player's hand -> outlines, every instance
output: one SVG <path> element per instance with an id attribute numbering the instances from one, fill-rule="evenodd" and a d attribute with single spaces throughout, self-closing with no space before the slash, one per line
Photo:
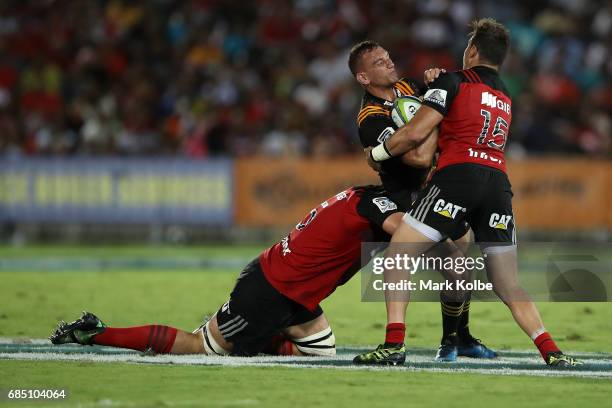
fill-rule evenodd
<path id="1" fill-rule="evenodd" d="M 445 69 L 437 68 L 429 68 L 431 69 L 427 69 L 424 73 L 424 81 L 426 85 L 428 85 L 436 79 L 438 78 L 441 73 L 445 73 L 446 71 Z"/>
<path id="2" fill-rule="evenodd" d="M 374 170 L 378 172 L 382 171 L 381 170 L 381 163 L 380 163 L 373 161 L 370 151 L 374 148 L 372 147 L 365 147 L 364 150 L 366 157 L 367 162 L 370 167 Z"/>

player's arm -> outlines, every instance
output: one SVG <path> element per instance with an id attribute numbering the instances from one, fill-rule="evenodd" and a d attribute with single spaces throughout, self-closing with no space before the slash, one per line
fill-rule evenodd
<path id="1" fill-rule="evenodd" d="M 364 148 L 373 147 L 386 140 L 395 132 L 394 124 L 389 116 L 373 114 L 366 117 L 359 125 L 359 135 L 361 143 Z M 401 159 L 403 163 L 414 167 L 428 167 L 431 163 L 431 157 L 428 162 L 427 157 L 432 146 L 428 145 L 417 151 L 410 151 L 405 155 Z M 433 147 L 434 151 L 438 143 L 434 143 Z"/>
<path id="2" fill-rule="evenodd" d="M 390 235 L 393 235 L 396 229 L 398 228 L 402 221 L 402 217 L 404 216 L 404 213 L 398 212 L 392 214 L 385 219 L 383 223 L 382 227 L 385 232 Z"/>
<path id="3" fill-rule="evenodd" d="M 389 139 L 370 150 L 369 149 L 370 159 L 374 162 L 381 162 L 397 156 L 402 155 L 424 143 L 443 119 L 443 115 L 428 106 L 422 106 L 416 113 L 413 119 L 408 124 L 398 129 Z"/>
<path id="4" fill-rule="evenodd" d="M 404 213 L 398 209 L 396 203 L 389 199 L 384 192 L 366 187 L 366 188 L 357 205 L 357 212 L 363 217 L 384 230 L 387 234 L 392 235 L 399 226 Z"/>
<path id="5" fill-rule="evenodd" d="M 358 123 L 358 132 L 361 144 L 364 148 L 373 147 L 386 140 L 395 132 L 395 126 L 390 116 L 380 113 L 370 113 Z"/>
<path id="6" fill-rule="evenodd" d="M 423 144 L 432 135 L 431 131 L 438 126 L 448 111 L 453 99 L 458 92 L 459 82 L 456 74 L 443 74 L 431 84 L 430 88 L 425 94 L 421 108 L 417 111 L 413 119 L 406 125 L 397 130 L 393 135 L 384 142 L 369 151 L 369 161 L 374 163 L 383 161 L 402 154 Z"/>
<path id="7" fill-rule="evenodd" d="M 437 150 L 438 132 L 438 128 L 434 128 L 432 132 L 422 144 L 416 148 L 408 151 L 402 157 L 402 162 L 413 167 L 422 168 L 427 168 L 431 166 L 435 154 Z"/>

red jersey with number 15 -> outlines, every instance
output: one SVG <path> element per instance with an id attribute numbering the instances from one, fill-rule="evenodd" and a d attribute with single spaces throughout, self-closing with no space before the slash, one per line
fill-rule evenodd
<path id="1" fill-rule="evenodd" d="M 511 122 L 511 100 L 505 86 L 495 69 L 482 66 L 477 66 L 470 69 L 444 74 L 430 84 L 430 88 L 425 94 L 423 104 L 440 112 L 445 118 L 441 121 L 438 143 L 439 155 L 437 170 L 453 164 L 472 163 L 483 165 L 506 171 L 504 151 Z"/>
<path id="2" fill-rule="evenodd" d="M 260 263 L 265 276 L 271 285 L 282 294 L 313 311 L 322 299 L 330 295 L 336 287 L 346 282 L 361 268 L 361 243 L 369 241 L 376 242 L 389 240 L 389 236 L 382 229 L 383 222 L 390 215 L 399 211 L 396 204 L 387 198 L 385 190 L 378 186 L 352 187 L 325 201 L 313 210 L 282 240 L 262 253 L 260 257 Z"/>

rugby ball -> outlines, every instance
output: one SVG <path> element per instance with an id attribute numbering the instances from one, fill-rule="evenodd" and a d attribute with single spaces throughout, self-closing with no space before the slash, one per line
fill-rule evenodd
<path id="1" fill-rule="evenodd" d="M 412 96 L 404 96 L 398 98 L 395 100 L 391 114 L 392 119 L 397 127 L 401 127 L 410 122 L 421 105 L 421 101 L 417 98 Z"/>

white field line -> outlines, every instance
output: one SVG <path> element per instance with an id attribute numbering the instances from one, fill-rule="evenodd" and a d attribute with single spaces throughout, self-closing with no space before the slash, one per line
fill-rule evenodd
<path id="1" fill-rule="evenodd" d="M 6 337 L 0 336 L 0 352 L 2 349 L 1 345 L 20 345 L 49 346 L 53 346 L 49 339 L 43 338 L 13 337 Z M 585 359 L 603 357 L 607 359 L 612 359 L 612 352 L 595 352 L 573 351 L 568 351 L 567 354 Z M 530 357 L 535 357 L 539 355 L 535 348 L 528 350 L 496 350 L 502 354 L 507 353 L 514 355 Z M 339 352 L 362 352 L 367 349 L 373 348 L 376 346 L 368 345 L 344 345 L 337 348 Z M 429 353 L 433 353 L 432 356 L 436 353 L 435 349 L 416 348 L 412 349 L 408 348 L 408 353 L 413 352 L 418 354 Z M 137 353 L 136 351 L 118 348 L 105 347 L 106 350 L 114 349 L 118 353 L 130 352 Z M 77 347 L 75 344 L 70 344 L 66 345 Z"/>
<path id="2" fill-rule="evenodd" d="M 542 362 L 537 358 L 506 358 L 486 361 L 478 359 L 479 367 L 473 369 L 468 366 L 452 367 L 452 363 L 434 363 L 431 357 L 413 356 L 409 355 L 405 367 L 382 368 L 355 366 L 347 363 L 351 360 L 352 355 L 340 355 L 333 359 L 325 357 L 288 357 L 262 356 L 249 358 L 189 355 L 175 356 L 176 355 L 142 356 L 135 354 L 105 355 L 95 354 L 29 353 L 17 353 L 0 353 L 0 359 L 39 361 L 87 361 L 103 363 L 177 364 L 182 365 L 214 365 L 232 367 L 280 366 L 294 368 L 320 368 L 350 370 L 384 370 L 420 372 L 469 373 L 496 375 L 515 375 L 561 377 L 580 377 L 612 379 L 612 371 L 583 370 L 579 371 L 569 370 L 553 370 L 537 368 Z M 534 364 L 534 369 L 524 368 L 512 368 L 517 364 Z M 597 364 L 597 361 L 584 361 L 589 364 Z M 436 366 L 417 366 L 424 363 Z M 467 358 L 459 361 L 466 362 Z"/>

